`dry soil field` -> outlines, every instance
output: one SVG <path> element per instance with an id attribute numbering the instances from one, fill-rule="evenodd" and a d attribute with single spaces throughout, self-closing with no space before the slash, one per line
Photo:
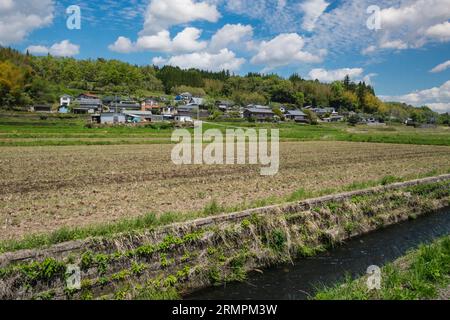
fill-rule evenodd
<path id="1" fill-rule="evenodd" d="M 27 234 L 51 231 L 66 226 L 81 226 L 116 221 L 122 218 L 134 217 L 151 212 L 159 213 L 166 212 L 187 212 L 201 210 L 214 200 L 226 206 L 238 205 L 273 196 L 286 196 L 301 188 L 311 191 L 342 187 L 352 183 L 378 180 L 389 175 L 405 178 L 412 178 L 435 170 L 436 174 L 450 172 L 450 147 L 339 142 L 295 142 L 281 144 L 280 173 L 273 177 L 263 177 L 259 175 L 260 166 L 174 166 L 170 159 L 172 145 L 83 146 L 59 147 L 0 147 L 0 240 L 17 239 Z"/>

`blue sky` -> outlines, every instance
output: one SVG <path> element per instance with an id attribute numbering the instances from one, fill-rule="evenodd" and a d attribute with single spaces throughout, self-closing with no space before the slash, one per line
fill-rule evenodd
<path id="1" fill-rule="evenodd" d="M 58 56 L 72 56 L 76 58 L 113 58 L 137 64 L 177 65 L 184 68 L 193 67 L 214 70 L 225 68 L 242 75 L 250 71 L 271 72 L 286 76 L 298 71 L 303 77 L 329 82 L 342 79 L 347 73 L 356 81 L 364 80 L 373 84 L 383 99 L 403 101 L 419 106 L 425 104 L 440 112 L 450 111 L 450 0 L 200 0 L 130 0 L 122 1 L 106 0 L 73 2 L 69 0 L 0 0 L 0 44 L 11 46 L 23 51 L 27 49 L 34 54 L 52 54 Z M 69 30 L 66 26 L 67 17 L 66 8 L 77 4 L 81 9 L 81 30 Z M 374 2 L 378 7 L 368 9 Z"/>

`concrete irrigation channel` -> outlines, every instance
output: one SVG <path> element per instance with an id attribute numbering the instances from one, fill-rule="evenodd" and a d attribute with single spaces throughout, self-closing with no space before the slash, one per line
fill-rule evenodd
<path id="1" fill-rule="evenodd" d="M 145 231 L 125 233 L 103 238 L 94 238 L 64 243 L 45 248 L 4 253 L 0 257 L 0 299 L 159 299 L 180 297 L 208 287 L 225 283 L 243 281 L 251 271 L 292 261 L 319 254 L 351 239 L 400 222 L 427 215 L 450 206 L 450 175 L 434 177 L 317 198 L 303 201 L 248 210 L 180 223 Z M 80 282 L 78 288 L 68 287 L 68 281 L 73 277 L 67 270 L 79 270 Z"/>

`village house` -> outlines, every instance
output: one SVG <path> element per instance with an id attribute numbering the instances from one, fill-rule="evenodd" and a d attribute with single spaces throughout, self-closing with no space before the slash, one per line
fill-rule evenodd
<path id="1" fill-rule="evenodd" d="M 286 119 L 301 123 L 307 123 L 308 121 L 306 114 L 299 110 L 288 110 L 285 114 Z"/>
<path id="2" fill-rule="evenodd" d="M 259 105 L 251 104 L 249 105 L 245 108 L 250 109 L 264 109 L 271 110 L 271 107 L 269 106 Z"/>
<path id="3" fill-rule="evenodd" d="M 200 107 L 199 105 L 195 104 L 186 104 L 188 105 L 179 106 L 177 109 L 179 114 L 182 113 L 197 113 L 199 111 Z"/>
<path id="4" fill-rule="evenodd" d="M 336 112 L 334 108 L 328 108 L 330 107 L 325 108 L 319 107 L 305 106 L 307 107 L 303 108 L 311 111 L 317 115 L 318 117 L 322 118 L 328 115 L 331 115 Z"/>
<path id="5" fill-rule="evenodd" d="M 70 107 L 70 105 L 72 101 L 72 96 L 65 94 L 60 97 L 60 104 L 61 108 L 63 106 Z"/>
<path id="6" fill-rule="evenodd" d="M 111 106 L 111 104 L 115 103 L 119 103 L 122 99 L 120 97 L 116 96 L 106 96 L 102 98 L 102 101 L 103 105 L 107 106 Z"/>
<path id="7" fill-rule="evenodd" d="M 116 112 L 118 112 L 126 110 L 132 110 L 141 111 L 142 109 L 141 104 L 138 103 L 134 101 L 121 101 L 118 103 L 112 103 L 110 107 L 110 109 Z"/>
<path id="8" fill-rule="evenodd" d="M 149 111 L 156 110 L 160 110 L 161 108 L 160 104 L 159 103 L 156 99 L 150 98 L 146 98 L 141 104 L 141 109 L 142 111 L 146 111 L 151 110 Z"/>
<path id="9" fill-rule="evenodd" d="M 225 112 L 229 110 L 234 104 L 233 102 L 225 100 L 219 100 L 215 102 L 216 107 L 221 111 Z"/>
<path id="10" fill-rule="evenodd" d="M 244 112 L 244 117 L 248 119 L 253 119 L 257 121 L 271 121 L 273 120 L 275 115 L 273 111 L 268 108 L 247 108 Z"/>
<path id="11" fill-rule="evenodd" d="M 88 113 L 92 114 L 101 111 L 103 105 L 101 100 L 96 96 L 91 94 L 85 94 L 80 94 L 74 102 L 75 102 L 73 108 L 73 113 L 78 114 L 84 114 Z"/>

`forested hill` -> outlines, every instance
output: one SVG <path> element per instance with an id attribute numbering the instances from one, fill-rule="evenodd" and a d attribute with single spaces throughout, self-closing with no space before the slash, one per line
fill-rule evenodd
<path id="1" fill-rule="evenodd" d="M 210 72 L 192 69 L 188 70 L 167 66 L 160 68 L 153 66 L 138 66 L 116 60 L 78 60 L 71 58 L 58 58 L 50 56 L 39 57 L 23 54 L 11 48 L 0 48 L 0 108 L 19 108 L 35 103 L 56 103 L 60 95 L 65 93 L 74 94 L 85 91 L 107 95 L 112 94 L 125 95 L 138 99 L 151 95 L 166 94 L 176 94 L 182 91 L 190 91 L 196 95 L 207 96 L 211 99 L 229 99 L 240 105 L 255 104 L 281 103 L 299 107 L 308 106 L 333 107 L 337 109 L 404 118 L 409 117 L 430 117 L 434 114 L 426 106 L 420 109 L 398 103 L 384 103 L 376 97 L 374 88 L 362 82 L 354 83 L 348 78 L 328 84 L 303 79 L 297 74 L 293 74 L 288 80 L 276 75 L 264 75 L 253 73 L 243 76 L 234 75 L 227 71 L 217 72 Z"/>

